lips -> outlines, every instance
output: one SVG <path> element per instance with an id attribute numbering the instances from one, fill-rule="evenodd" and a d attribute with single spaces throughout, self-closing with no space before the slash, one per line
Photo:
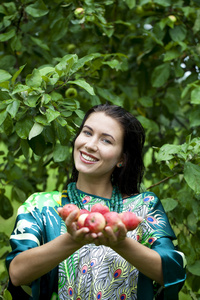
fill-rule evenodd
<path id="1" fill-rule="evenodd" d="M 98 159 L 91 155 L 89 155 L 83 152 L 80 152 L 80 157 L 83 162 L 92 164 L 93 163 L 97 162 L 98 160 Z"/>

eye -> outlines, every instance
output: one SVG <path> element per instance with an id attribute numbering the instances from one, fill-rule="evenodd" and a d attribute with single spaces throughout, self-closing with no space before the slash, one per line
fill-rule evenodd
<path id="1" fill-rule="evenodd" d="M 102 141 L 106 144 L 111 144 L 113 143 L 109 140 L 105 138 L 103 138 Z"/>
<path id="2" fill-rule="evenodd" d="M 91 132 L 87 130 L 83 130 L 82 132 L 87 136 L 91 136 L 93 134 Z"/>

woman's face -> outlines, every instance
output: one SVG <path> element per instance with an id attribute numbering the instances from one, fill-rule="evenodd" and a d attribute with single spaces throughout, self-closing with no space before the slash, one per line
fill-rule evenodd
<path id="1" fill-rule="evenodd" d="M 75 166 L 80 175 L 90 176 L 92 178 L 98 177 L 105 176 L 110 179 L 112 173 L 117 164 L 123 161 L 123 143 L 124 133 L 120 123 L 111 117 L 107 116 L 104 112 L 95 112 L 90 114 L 84 125 L 82 130 L 78 136 L 75 141 L 74 150 L 74 156 Z"/>

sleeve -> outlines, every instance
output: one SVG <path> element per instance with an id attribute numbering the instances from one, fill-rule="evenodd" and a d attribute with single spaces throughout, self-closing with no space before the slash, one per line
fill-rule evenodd
<path id="1" fill-rule="evenodd" d="M 185 258 L 183 253 L 176 250 L 171 240 L 168 238 L 163 237 L 156 240 L 152 246 L 152 249 L 159 253 L 161 257 L 162 261 L 163 273 L 164 283 L 164 287 L 163 291 L 164 297 L 165 300 L 177 300 L 178 298 L 178 294 L 183 285 L 186 278 L 186 270 L 185 272 L 186 263 Z"/>
<path id="2" fill-rule="evenodd" d="M 9 272 L 9 267 L 11 262 L 16 256 L 22 252 L 27 250 L 41 245 L 42 243 L 42 219 L 40 215 L 38 210 L 33 208 L 28 199 L 18 210 L 18 212 L 14 228 L 10 238 L 10 243 L 12 250 L 6 258 L 6 266 Z M 32 290 L 25 287 L 24 289 L 20 287 L 15 288 L 10 280 L 8 290 L 9 288 L 14 300 L 15 299 L 19 299 L 18 296 L 22 297 L 21 299 L 33 299 L 30 292 L 26 292 Z M 40 282 L 39 278 L 38 280 L 32 283 L 31 287 L 35 295 L 38 293 Z M 33 298 L 37 300 L 37 296 Z"/>
<path id="3" fill-rule="evenodd" d="M 164 282 L 163 299 L 168 300 L 178 300 L 178 293 L 182 287 L 184 283 L 186 277 L 186 273 L 185 269 L 186 263 L 185 258 L 183 253 L 176 250 L 172 241 L 176 239 L 174 232 L 172 229 L 168 219 L 161 202 L 155 194 L 151 193 L 151 197 L 152 201 L 150 201 L 149 206 L 148 212 L 146 216 L 146 222 L 151 230 L 151 238 L 150 236 L 151 244 L 151 248 L 157 252 L 161 256 L 162 262 Z"/>

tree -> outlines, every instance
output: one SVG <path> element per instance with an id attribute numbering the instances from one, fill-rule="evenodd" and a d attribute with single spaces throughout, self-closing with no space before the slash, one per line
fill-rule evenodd
<path id="1" fill-rule="evenodd" d="M 200 124 L 200 77 L 199 73 L 200 37 L 200 0 L 178 0 L 125 0 L 121 1 L 113 0 L 98 1 L 88 0 L 83 1 L 57 0 L 19 0 L 14 2 L 6 1 L 0 5 L 1 22 L 0 27 L 0 141 L 1 148 L 0 169 L 0 222 L 7 230 L 1 232 L 1 262 L 0 275 L 3 289 L 8 278 L 3 263 L 9 248 L 8 241 L 12 217 L 17 208 L 32 192 L 48 190 L 49 179 L 55 189 L 61 190 L 70 173 L 71 167 L 71 141 L 85 111 L 93 105 L 107 102 L 121 105 L 135 115 L 142 123 L 146 131 L 146 139 L 144 156 L 146 169 L 143 185 L 143 189 L 150 189 L 159 196 L 168 214 L 171 223 L 178 237 L 179 249 L 185 253 L 188 265 L 186 283 L 181 293 L 181 299 L 197 299 L 200 295 L 200 205 L 200 139 L 198 135 Z"/>

